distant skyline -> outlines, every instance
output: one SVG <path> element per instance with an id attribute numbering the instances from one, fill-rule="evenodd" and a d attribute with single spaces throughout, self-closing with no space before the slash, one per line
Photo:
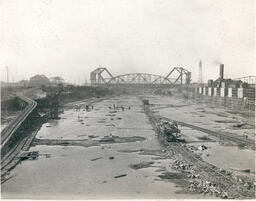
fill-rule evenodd
<path id="1" fill-rule="evenodd" d="M 192 72 L 192 81 L 196 82 L 198 78 L 199 61 L 202 60 L 203 81 L 205 82 L 209 79 L 217 79 L 219 75 L 219 63 L 225 63 L 224 78 L 236 78 L 255 74 L 255 56 L 254 14 L 255 4 L 253 0 L 137 0 L 16 0 L 0 0 L 0 56 L 1 81 L 6 81 L 6 66 L 9 66 L 9 81 L 16 81 L 29 78 L 36 74 L 43 74 L 48 77 L 61 76 L 68 82 L 75 83 L 89 81 L 90 72 L 100 66 L 106 67 L 114 75 L 143 72 L 161 75 L 167 75 L 173 67 L 183 67 Z"/>

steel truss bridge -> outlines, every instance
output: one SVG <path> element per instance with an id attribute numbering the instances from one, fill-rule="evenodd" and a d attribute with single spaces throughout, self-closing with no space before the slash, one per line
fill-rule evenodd
<path id="1" fill-rule="evenodd" d="M 107 68 L 99 67 L 90 73 L 90 78 L 91 84 L 92 86 L 105 85 L 105 86 L 112 85 L 140 85 L 161 86 L 166 86 L 170 87 L 171 86 L 173 87 L 177 85 L 186 85 L 190 84 L 191 78 L 191 72 L 181 67 L 175 67 L 165 76 L 158 75 L 145 73 L 136 73 L 126 74 L 115 76 L 112 75 Z"/>

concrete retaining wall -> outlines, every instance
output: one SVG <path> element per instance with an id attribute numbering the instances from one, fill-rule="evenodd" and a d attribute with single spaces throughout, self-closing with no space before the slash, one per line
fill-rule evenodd
<path id="1" fill-rule="evenodd" d="M 193 91 L 195 92 L 195 96 L 193 97 L 204 97 L 204 99 L 208 99 L 213 102 L 217 104 L 224 105 L 233 108 L 240 109 L 244 109 L 255 110 L 255 88 L 226 88 L 222 87 L 222 88 L 202 87 L 195 87 L 197 88 Z"/>

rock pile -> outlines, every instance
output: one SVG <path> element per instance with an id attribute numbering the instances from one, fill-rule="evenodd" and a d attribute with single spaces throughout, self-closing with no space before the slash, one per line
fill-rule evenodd
<path id="1" fill-rule="evenodd" d="M 215 183 L 213 183 L 209 181 L 199 180 L 195 180 L 197 181 L 190 181 L 189 187 L 189 191 L 193 192 L 202 193 L 210 193 L 211 195 L 215 195 L 216 197 L 227 198 L 233 198 L 226 192 L 221 190 L 219 186 Z"/>

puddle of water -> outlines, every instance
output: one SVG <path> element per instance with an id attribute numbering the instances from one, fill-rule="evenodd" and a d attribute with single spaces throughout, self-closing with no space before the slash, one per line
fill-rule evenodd
<path id="1" fill-rule="evenodd" d="M 215 142 L 204 142 L 202 143 L 193 143 L 194 146 L 198 147 L 203 144 L 207 147 L 209 148 L 207 150 L 201 151 L 202 155 L 201 157 L 206 161 L 218 167 L 229 170 L 232 170 L 232 168 L 244 170 L 242 169 L 250 169 L 253 173 L 255 170 L 255 153 L 253 150 L 249 150 L 245 149 L 242 150 L 237 147 L 231 146 L 224 146 L 219 144 Z"/>

